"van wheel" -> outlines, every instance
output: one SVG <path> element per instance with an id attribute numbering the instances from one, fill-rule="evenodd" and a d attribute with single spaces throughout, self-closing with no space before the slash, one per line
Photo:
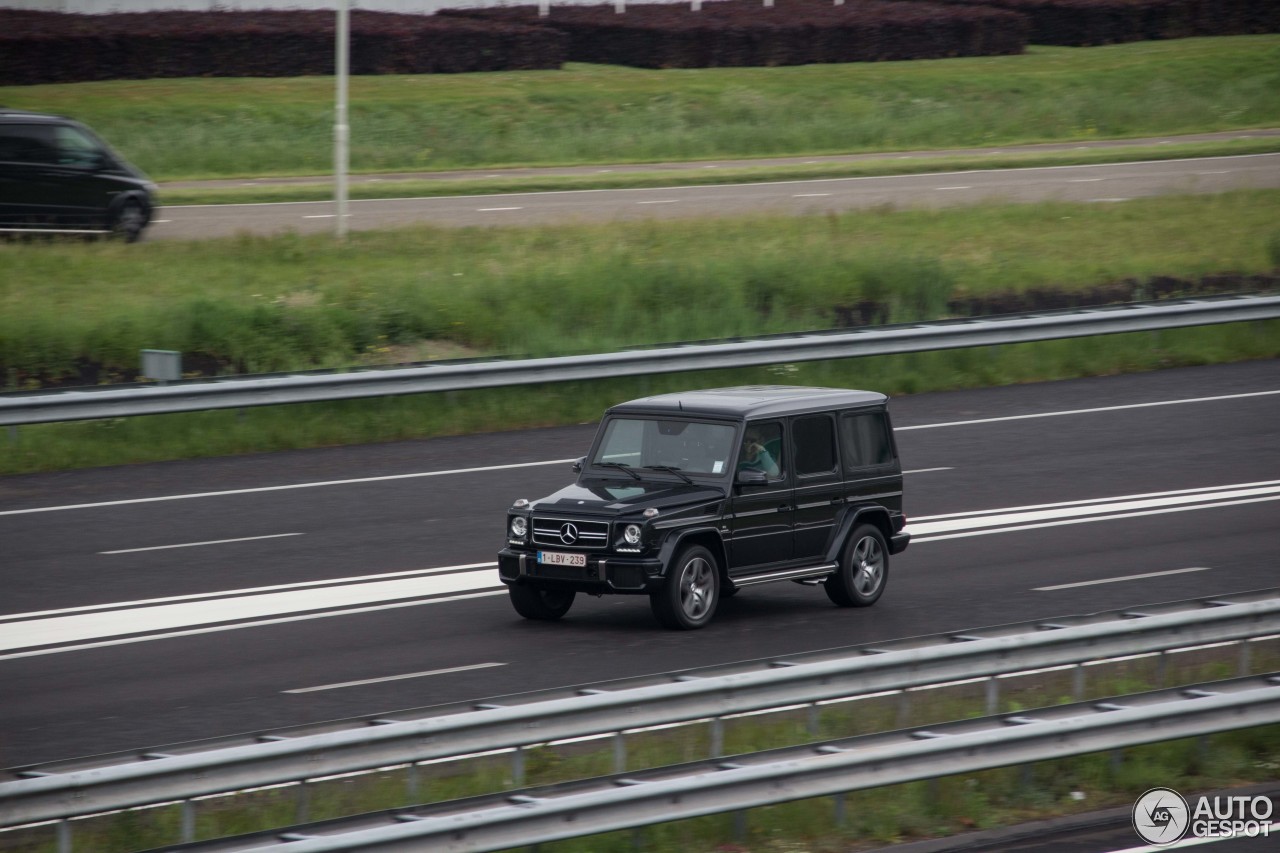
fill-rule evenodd
<path id="1" fill-rule="evenodd" d="M 147 221 L 147 217 L 141 206 L 136 201 L 129 201 L 124 204 L 112 223 L 112 234 L 127 243 L 133 243 L 139 240 Z"/>
<path id="2" fill-rule="evenodd" d="M 686 630 L 701 628 L 711 620 L 719 599 L 719 569 L 714 555 L 706 548 L 696 545 L 684 549 L 673 563 L 661 590 L 650 595 L 651 607 L 656 618 L 663 626 L 671 629 Z"/>
<path id="3" fill-rule="evenodd" d="M 823 585 L 832 603 L 844 607 L 865 607 L 874 604 L 882 594 L 887 583 L 889 570 L 889 555 L 883 535 L 878 528 L 870 524 L 862 524 L 857 527 L 847 541 L 838 571 L 829 576 Z"/>
<path id="4" fill-rule="evenodd" d="M 517 612 L 526 619 L 546 621 L 555 621 L 564 616 L 572 606 L 576 593 L 570 590 L 542 589 L 525 585 L 516 585 L 508 587 L 512 605 Z"/>

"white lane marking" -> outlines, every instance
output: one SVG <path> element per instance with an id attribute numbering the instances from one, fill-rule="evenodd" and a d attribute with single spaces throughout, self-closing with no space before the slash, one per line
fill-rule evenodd
<path id="1" fill-rule="evenodd" d="M 1034 588 L 1033 591 L 1052 591 L 1135 580 L 1197 572 L 1208 571 L 1210 567 L 1189 567 L 1189 568 L 1143 573 L 1095 580 L 1061 584 Z"/>
<path id="2" fill-rule="evenodd" d="M 1096 177 L 1094 178 L 1088 178 L 1072 179 L 1068 182 L 1078 183 L 1093 182 L 1099 182 L 1105 179 L 1100 177 Z"/>
<path id="3" fill-rule="evenodd" d="M 0 616 L 0 624 L 19 620 L 123 608 L 140 607 L 184 601 L 202 600 L 289 590 L 362 583 L 371 581 L 454 572 L 463 572 L 496 567 L 496 561 L 378 574 L 265 586 L 235 590 L 183 595 L 114 603 L 82 606 L 52 610 L 29 612 Z"/>
<path id="4" fill-rule="evenodd" d="M 508 464 L 348 479 L 152 497 L 0 511 L 0 517 L 45 512 L 98 508 L 167 501 L 228 496 L 299 489 L 358 484 L 427 477 L 477 473 L 543 466 L 571 464 L 574 458 L 533 462 Z M 1100 413 L 1183 404 L 1245 399 L 1280 394 L 1280 390 L 1266 391 L 1080 409 L 895 427 L 895 432 L 973 425 L 1030 419 Z"/>
<path id="5" fill-rule="evenodd" d="M 904 475 L 911 474 L 917 474 L 935 472 L 954 470 L 954 467 L 932 467 L 934 468 L 918 469 L 902 471 Z"/>
<path id="6" fill-rule="evenodd" d="M 1280 486 L 1280 480 L 1272 480 L 1207 487 L 1203 487 L 1119 496 L 1102 499 L 1089 499 L 983 510 L 978 510 L 919 517 L 915 520 L 922 522 L 934 522 L 943 520 L 1025 512 L 1066 507 L 1099 506 L 1120 502 L 1190 495 L 1203 496 L 1213 499 L 1215 493 L 1245 489 L 1261 489 L 1269 492 L 1271 487 Z"/>
<path id="7" fill-rule="evenodd" d="M 115 506 L 268 492 L 342 485 L 348 485 L 448 475 L 478 473 L 544 466 L 570 464 L 574 459 L 542 461 L 423 472 L 294 484 L 142 498 L 5 511 L 0 511 L 0 516 L 29 514 L 34 513 Z"/>
<path id="8" fill-rule="evenodd" d="M 1196 510 L 1220 508 L 1248 504 L 1280 500 L 1280 494 L 1271 496 L 1254 498 L 1140 511 L 1109 515 L 1079 517 L 1062 520 L 1023 524 L 1016 526 L 974 530 L 913 538 L 912 544 L 986 535 L 997 533 L 1011 533 L 1066 525 L 1108 521 Z"/>
<path id="9" fill-rule="evenodd" d="M 964 190 L 971 189 L 971 186 L 946 186 L 934 188 L 939 191 L 956 190 Z"/>
<path id="10" fill-rule="evenodd" d="M 248 628 L 270 626 L 330 617 L 361 614 L 387 610 L 473 599 L 507 594 L 503 590 L 497 590 L 410 601 L 278 618 L 132 637 L 127 637 L 60 647 L 17 652 L 8 654 L 0 654 L 0 661 L 13 660 L 76 651 L 80 651 L 166 639 L 187 637 Z"/>
<path id="11" fill-rule="evenodd" d="M 487 212 L 510 211 L 522 210 L 522 207 L 512 206 L 510 207 L 496 207 L 482 208 L 478 209 L 478 212 Z"/>
<path id="12" fill-rule="evenodd" d="M 443 574 L 279 592 L 60 616 L 36 620 L 10 621 L 0 625 L 0 650 L 15 650 L 150 632 L 162 632 L 224 622 L 262 619 L 281 615 L 376 604 L 435 596 L 491 590 L 502 585 L 495 572 L 468 572 Z"/>
<path id="13" fill-rule="evenodd" d="M 804 193 L 800 194 L 794 194 L 793 197 L 796 198 L 825 197 L 828 197 L 832 195 L 831 193 Z"/>
<path id="14" fill-rule="evenodd" d="M 1188 837 L 1184 838 L 1173 845 L 1147 846 L 1136 847 L 1110 851 L 1110 853 L 1163 853 L 1167 851 L 1176 850 L 1228 841 L 1241 841 L 1248 836 L 1225 836 Z M 1269 833 L 1280 835 L 1280 821 L 1267 826 Z"/>
<path id="15" fill-rule="evenodd" d="M 677 203 L 679 199 L 663 199 L 659 200 L 648 200 L 635 202 L 639 205 L 656 204 L 670 204 Z"/>
<path id="16" fill-rule="evenodd" d="M 1247 160 L 1280 157 L 1280 152 L 1247 155 L 1224 155 L 1200 158 L 1191 157 L 1164 160 L 1040 167 L 1020 167 L 1005 169 L 985 169 L 927 173 L 905 176 L 867 176 L 843 178 L 820 178 L 779 181 L 765 181 L 728 185 L 683 185 L 632 189 L 625 192 L 668 192 L 695 189 L 730 189 L 734 187 L 787 186 L 820 183 L 839 183 L 947 177 L 957 175 L 1004 174 L 1033 171 L 1049 172 L 1067 170 L 1128 168 L 1142 166 L 1162 167 L 1182 163 L 1210 163 L 1223 160 Z M 454 201 L 482 198 L 531 197 L 556 195 L 617 193 L 617 189 L 584 189 L 514 193 L 491 193 L 466 196 L 427 197 L 402 197 L 386 199 L 353 199 L 348 202 L 353 205 L 390 202 L 431 200 Z M 248 206 L 259 207 L 314 204 L 332 204 L 331 200 L 315 201 L 186 205 L 165 205 L 166 210 L 189 208 L 227 208 Z M 908 154 L 896 159 L 912 159 Z M 1085 145 L 1079 150 L 1089 150 Z"/>
<path id="17" fill-rule="evenodd" d="M 908 426 L 896 426 L 894 432 L 993 423 L 1029 419 L 1109 412 L 1173 405 L 1243 399 L 1280 394 L 1280 390 L 1266 391 L 1142 403 L 1028 414 Z"/>
<path id="18" fill-rule="evenodd" d="M 166 545 L 114 550 L 97 552 L 102 555 L 113 555 L 182 548 L 234 543 L 305 535 L 304 533 L 298 532 L 245 537 Z"/>
<path id="19" fill-rule="evenodd" d="M 1090 203 L 1117 203 L 1126 202 L 1133 199 L 1130 197 L 1110 197 L 1106 198 L 1095 198 L 1086 200 Z"/>
<path id="20" fill-rule="evenodd" d="M 1198 175 L 1206 176 L 1210 175 L 1229 174 L 1231 170 L 1216 170 L 1212 171 L 1201 171 L 1195 173 Z"/>
<path id="21" fill-rule="evenodd" d="M 151 220 L 151 224 L 160 224 L 169 223 L 173 221 L 169 219 L 155 219 Z"/>
<path id="22" fill-rule="evenodd" d="M 360 680 L 302 688 L 298 688 L 281 691 L 286 694 L 302 694 L 358 686 L 364 686 L 381 683 L 469 671 L 504 666 L 508 664 L 499 662 L 484 663 L 446 668 L 442 669 Z"/>

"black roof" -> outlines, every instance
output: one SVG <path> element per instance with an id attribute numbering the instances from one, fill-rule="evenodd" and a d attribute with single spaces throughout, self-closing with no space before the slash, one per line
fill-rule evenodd
<path id="1" fill-rule="evenodd" d="M 13 108 L 0 107 L 0 122 L 9 119 L 15 119 L 24 122 L 36 122 L 65 123 L 69 121 L 66 117 L 48 114 L 32 112 Z"/>
<path id="2" fill-rule="evenodd" d="M 878 392 L 847 389 L 788 386 L 743 386 L 670 393 L 636 399 L 611 407 L 610 413 L 641 411 L 649 413 L 680 414 L 718 417 L 747 418 L 846 408 L 885 405 L 888 396 Z"/>

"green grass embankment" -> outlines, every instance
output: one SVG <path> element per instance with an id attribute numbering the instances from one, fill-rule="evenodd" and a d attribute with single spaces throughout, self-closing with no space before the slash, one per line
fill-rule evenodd
<path id="1" fill-rule="evenodd" d="M 1074 292 L 1117 280 L 1261 273 L 1280 268 L 1280 191 L 1248 191 L 1208 197 L 1166 197 L 1111 204 L 986 205 L 962 210 L 882 211 L 813 217 L 667 222 L 509 230 L 424 228 L 356 233 L 344 248 L 325 236 L 228 239 L 193 243 L 0 245 L 7 276 L 0 283 L 0 357 L 9 390 L 110 378 L 136 368 L 140 348 L 179 349 L 192 365 L 230 372 L 263 372 L 476 355 L 555 355 L 597 352 L 648 344 L 832 328 L 867 301 L 886 306 L 891 321 L 948 317 L 950 299 L 1035 289 Z M 24 427 L 0 456 L 2 473 L 428 436 L 592 420 L 611 402 L 659 389 L 767 381 L 870 387 L 894 394 L 1280 356 L 1279 324 L 1269 323 L 699 374 L 227 412 Z"/>
<path id="2" fill-rule="evenodd" d="M 572 64 L 559 71 L 356 77 L 351 80 L 351 164 L 359 172 L 480 168 L 508 165 L 618 163 L 938 148 L 1201 132 L 1280 125 L 1280 35 L 1152 41 L 1094 48 L 1033 47 L 1021 56 L 767 68 L 652 70 Z M 156 180 L 265 175 L 326 174 L 332 165 L 333 84 L 331 77 L 154 80 L 0 88 L 0 105 L 65 113 L 87 121 Z"/>

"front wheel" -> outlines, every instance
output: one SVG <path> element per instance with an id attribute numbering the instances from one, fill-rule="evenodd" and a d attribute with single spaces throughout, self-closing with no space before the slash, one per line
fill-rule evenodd
<path id="1" fill-rule="evenodd" d="M 571 590 L 542 589 L 525 585 L 509 586 L 509 593 L 512 605 L 517 612 L 526 619 L 546 621 L 556 621 L 567 613 L 574 601 L 576 593 Z"/>
<path id="2" fill-rule="evenodd" d="M 824 585 L 827 594 L 833 603 L 843 607 L 865 607 L 874 604 L 882 594 L 887 583 L 889 568 L 889 555 L 883 535 L 878 528 L 870 524 L 862 524 L 855 529 L 846 544 L 838 571 L 827 578 Z"/>
<path id="3" fill-rule="evenodd" d="M 714 555 L 703 546 L 692 546 L 682 551 L 672 565 L 661 590 L 650 595 L 651 607 L 655 616 L 664 627 L 685 630 L 701 628 L 712 619 L 719 597 L 719 569 Z"/>
<path id="4" fill-rule="evenodd" d="M 135 201 L 128 201 L 123 205 L 112 224 L 112 234 L 127 243 L 137 242 L 140 238 L 141 234 L 147 223 L 147 216 L 141 205 Z"/>

